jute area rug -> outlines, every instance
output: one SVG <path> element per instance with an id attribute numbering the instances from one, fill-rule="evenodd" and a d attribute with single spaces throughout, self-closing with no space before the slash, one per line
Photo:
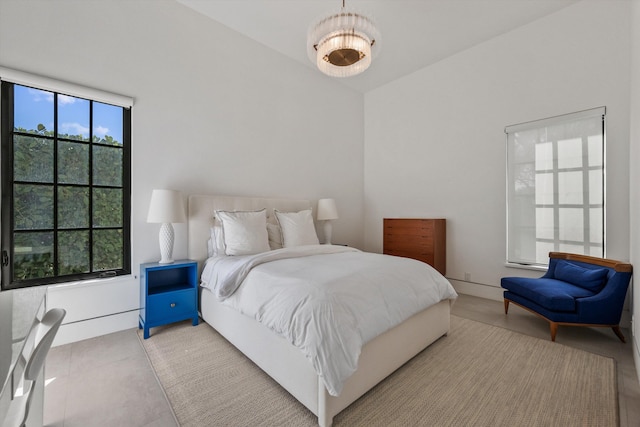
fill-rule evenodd
<path id="1" fill-rule="evenodd" d="M 430 346 L 334 418 L 334 426 L 518 426 L 584 426 L 605 427 L 619 425 L 615 363 L 612 359 L 452 315 L 452 328 L 449 334 Z M 154 329 L 151 338 L 141 341 L 181 426 L 317 426 L 317 418 L 204 322 L 194 328 L 188 321 L 168 327 Z"/>

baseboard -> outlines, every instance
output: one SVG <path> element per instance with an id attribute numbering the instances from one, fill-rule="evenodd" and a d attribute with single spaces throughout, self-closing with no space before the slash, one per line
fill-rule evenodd
<path id="1" fill-rule="evenodd" d="M 114 314 L 86 320 L 78 321 L 71 323 L 62 325 L 57 334 L 53 346 L 62 345 L 119 331 L 134 328 L 138 326 L 139 309 L 127 312 Z"/>
<path id="2" fill-rule="evenodd" d="M 629 310 L 625 309 L 623 309 L 620 322 L 620 327 L 629 329 L 630 332 L 631 330 L 631 314 Z"/>
<path id="3" fill-rule="evenodd" d="M 632 336 L 634 363 L 636 368 L 636 372 L 638 379 L 639 383 L 640 381 L 640 369 L 638 369 L 640 366 L 640 345 L 636 336 Z"/>
<path id="4" fill-rule="evenodd" d="M 497 301 L 503 301 L 503 292 L 502 288 L 483 284 L 450 279 L 448 279 L 456 291 L 461 294 L 469 295 Z"/>

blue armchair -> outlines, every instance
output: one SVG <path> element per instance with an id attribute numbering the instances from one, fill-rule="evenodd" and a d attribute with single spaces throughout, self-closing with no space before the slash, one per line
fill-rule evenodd
<path id="1" fill-rule="evenodd" d="M 501 279 L 501 285 L 504 290 L 504 300 L 505 314 L 507 314 L 510 302 L 530 311 L 547 320 L 550 324 L 551 340 L 555 341 L 558 325 L 598 327 L 611 327 L 622 342 L 626 342 L 619 325 L 625 299 L 633 268 L 630 264 L 608 259 L 567 253 L 551 252 L 548 269 L 544 276 L 537 278 L 507 277 Z"/>

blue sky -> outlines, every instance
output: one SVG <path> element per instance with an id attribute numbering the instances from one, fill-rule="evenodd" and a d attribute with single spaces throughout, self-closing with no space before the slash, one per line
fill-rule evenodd
<path id="1" fill-rule="evenodd" d="M 53 93 L 41 90 L 15 85 L 14 97 L 15 113 L 15 126 L 29 130 L 36 129 L 38 124 L 43 124 L 47 130 L 54 130 Z M 58 115 L 58 129 L 60 134 L 81 135 L 85 138 L 89 138 L 89 101 L 80 98 L 63 95 L 58 95 L 59 110 Z M 101 137 L 107 135 L 112 136 L 116 141 L 122 142 L 122 108 L 115 106 L 94 102 L 94 122 L 93 127 L 94 135 Z"/>

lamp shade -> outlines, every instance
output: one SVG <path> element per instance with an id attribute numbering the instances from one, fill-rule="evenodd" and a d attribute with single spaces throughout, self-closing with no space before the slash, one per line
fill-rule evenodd
<path id="1" fill-rule="evenodd" d="M 331 220 L 338 219 L 338 215 L 335 200 L 330 198 L 325 199 L 320 199 L 318 203 L 317 220 Z"/>
<path id="2" fill-rule="evenodd" d="M 172 190 L 154 189 L 152 193 L 147 220 L 148 223 L 181 223 L 186 221 L 186 217 L 184 203 L 180 192 Z"/>

